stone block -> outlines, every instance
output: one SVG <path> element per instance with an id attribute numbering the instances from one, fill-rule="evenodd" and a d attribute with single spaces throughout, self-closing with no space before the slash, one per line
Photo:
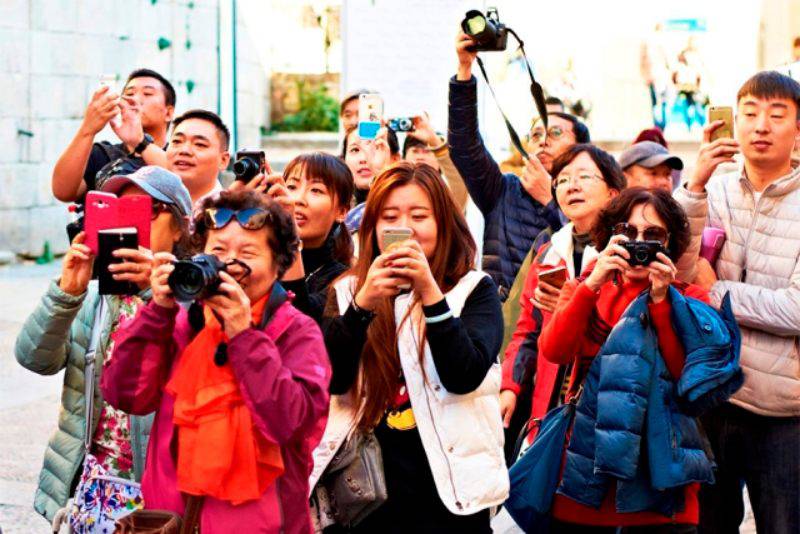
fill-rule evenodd
<path id="1" fill-rule="evenodd" d="M 55 74 L 70 75 L 83 72 L 94 67 L 85 64 L 80 51 L 89 44 L 86 34 L 72 33 L 57 33 L 39 30 L 31 32 L 31 72 L 38 74 L 57 75 Z"/>
<path id="2" fill-rule="evenodd" d="M 21 149 L 24 143 L 28 143 L 18 134 L 21 118 L 4 118 L 0 119 L 0 163 L 9 163 L 19 161 L 21 154 Z"/>
<path id="3" fill-rule="evenodd" d="M 31 17 L 31 28 L 35 30 L 43 30 L 63 32 L 71 32 L 79 29 L 79 20 L 77 17 L 78 12 L 75 6 L 76 2 L 69 0 L 29 0 Z"/>
<path id="4" fill-rule="evenodd" d="M 39 192 L 41 175 L 46 170 L 41 164 L 19 163 L 0 166 L 0 208 L 30 208 L 40 205 L 39 200 L 42 196 Z M 52 203 L 51 197 L 45 199 L 48 204 Z"/>
<path id="5" fill-rule="evenodd" d="M 30 20 L 29 16 L 30 12 L 28 6 L 30 0 L 3 0 L 0 4 L 0 27 L 3 28 L 29 29 L 30 25 Z"/>
<path id="6" fill-rule="evenodd" d="M 28 30 L 24 30 L 0 27 L 0 72 L 7 73 L 23 73 L 27 72 L 28 68 L 30 49 L 30 43 L 28 35 Z"/>
<path id="7" fill-rule="evenodd" d="M 28 115 L 29 108 L 28 96 L 29 98 L 29 78 L 27 74 L 22 73 L 4 74 L 4 79 L 0 86 L 0 117 L 8 118 L 17 117 L 23 117 Z"/>
<path id="8" fill-rule="evenodd" d="M 40 255 L 45 242 L 49 242 L 51 250 L 54 254 L 64 253 L 68 247 L 68 242 L 65 227 L 69 220 L 69 213 L 66 206 L 62 204 L 51 206 L 37 207 L 30 210 L 30 228 L 26 250 L 17 251 L 33 255 Z"/>

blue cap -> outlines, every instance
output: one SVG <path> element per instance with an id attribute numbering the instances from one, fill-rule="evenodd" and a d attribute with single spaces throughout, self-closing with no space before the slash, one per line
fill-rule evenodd
<path id="1" fill-rule="evenodd" d="M 192 201 L 188 191 L 177 175 L 158 166 L 145 166 L 128 175 L 115 176 L 108 179 L 102 187 L 101 191 L 117 194 L 128 185 L 134 185 L 138 187 L 154 199 L 167 204 L 175 205 L 180 211 L 183 216 L 189 217 L 192 212 Z"/>

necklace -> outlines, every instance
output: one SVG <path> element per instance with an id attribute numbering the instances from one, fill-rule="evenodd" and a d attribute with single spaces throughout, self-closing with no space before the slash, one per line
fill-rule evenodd
<path id="1" fill-rule="evenodd" d="M 324 263 L 323 265 L 321 265 L 311 273 L 306 276 L 304 281 L 306 282 L 306 283 L 324 267 Z"/>

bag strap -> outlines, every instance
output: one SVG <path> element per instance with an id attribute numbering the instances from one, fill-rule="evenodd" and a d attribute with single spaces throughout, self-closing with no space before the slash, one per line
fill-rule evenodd
<path id="1" fill-rule="evenodd" d="M 531 81 L 530 91 L 540 117 L 546 130 L 548 126 L 548 119 L 543 90 L 541 86 L 535 79 L 532 68 L 524 49 L 524 43 L 514 31 L 509 28 L 508 32 L 517 40 L 521 54 Z M 483 62 L 480 56 L 476 56 L 477 62 L 483 77 L 503 118 L 511 139 L 513 145 L 527 161 L 531 158 L 523 146 L 519 136 L 501 107 L 495 92 L 489 81 L 487 73 Z"/>
<path id="2" fill-rule="evenodd" d="M 107 304 L 104 297 L 100 294 L 98 304 L 95 313 L 91 336 L 85 355 L 84 377 L 85 383 L 84 393 L 85 397 L 85 427 L 84 446 L 86 454 L 90 453 L 92 437 L 91 430 L 93 420 L 94 404 L 95 376 L 95 356 L 98 349 L 103 330 L 105 328 L 107 316 Z"/>
<path id="3" fill-rule="evenodd" d="M 186 498 L 185 507 L 180 534 L 196 534 L 200 532 L 200 515 L 203 503 L 203 497 L 194 495 L 184 494 Z"/>

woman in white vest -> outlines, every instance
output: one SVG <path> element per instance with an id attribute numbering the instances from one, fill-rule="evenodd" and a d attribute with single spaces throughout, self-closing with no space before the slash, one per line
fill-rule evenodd
<path id="1" fill-rule="evenodd" d="M 495 283 L 485 274 L 474 270 L 475 245 L 464 219 L 439 175 L 428 165 L 403 162 L 386 169 L 375 181 L 368 196 L 360 233 L 361 254 L 356 265 L 335 284 L 336 302 L 330 304 L 323 329 L 333 369 L 331 414 L 325 436 L 315 452 L 312 488 L 348 434 L 373 431 L 381 447 L 388 499 L 349 532 L 437 532 L 491 533 L 489 508 L 502 503 L 508 494 L 508 478 L 503 455 L 503 436 L 499 405 L 500 368 L 496 358 L 502 339 L 501 305 Z M 383 244 L 387 234 L 402 234 L 401 229 L 411 229 L 410 238 L 387 247 Z"/>

